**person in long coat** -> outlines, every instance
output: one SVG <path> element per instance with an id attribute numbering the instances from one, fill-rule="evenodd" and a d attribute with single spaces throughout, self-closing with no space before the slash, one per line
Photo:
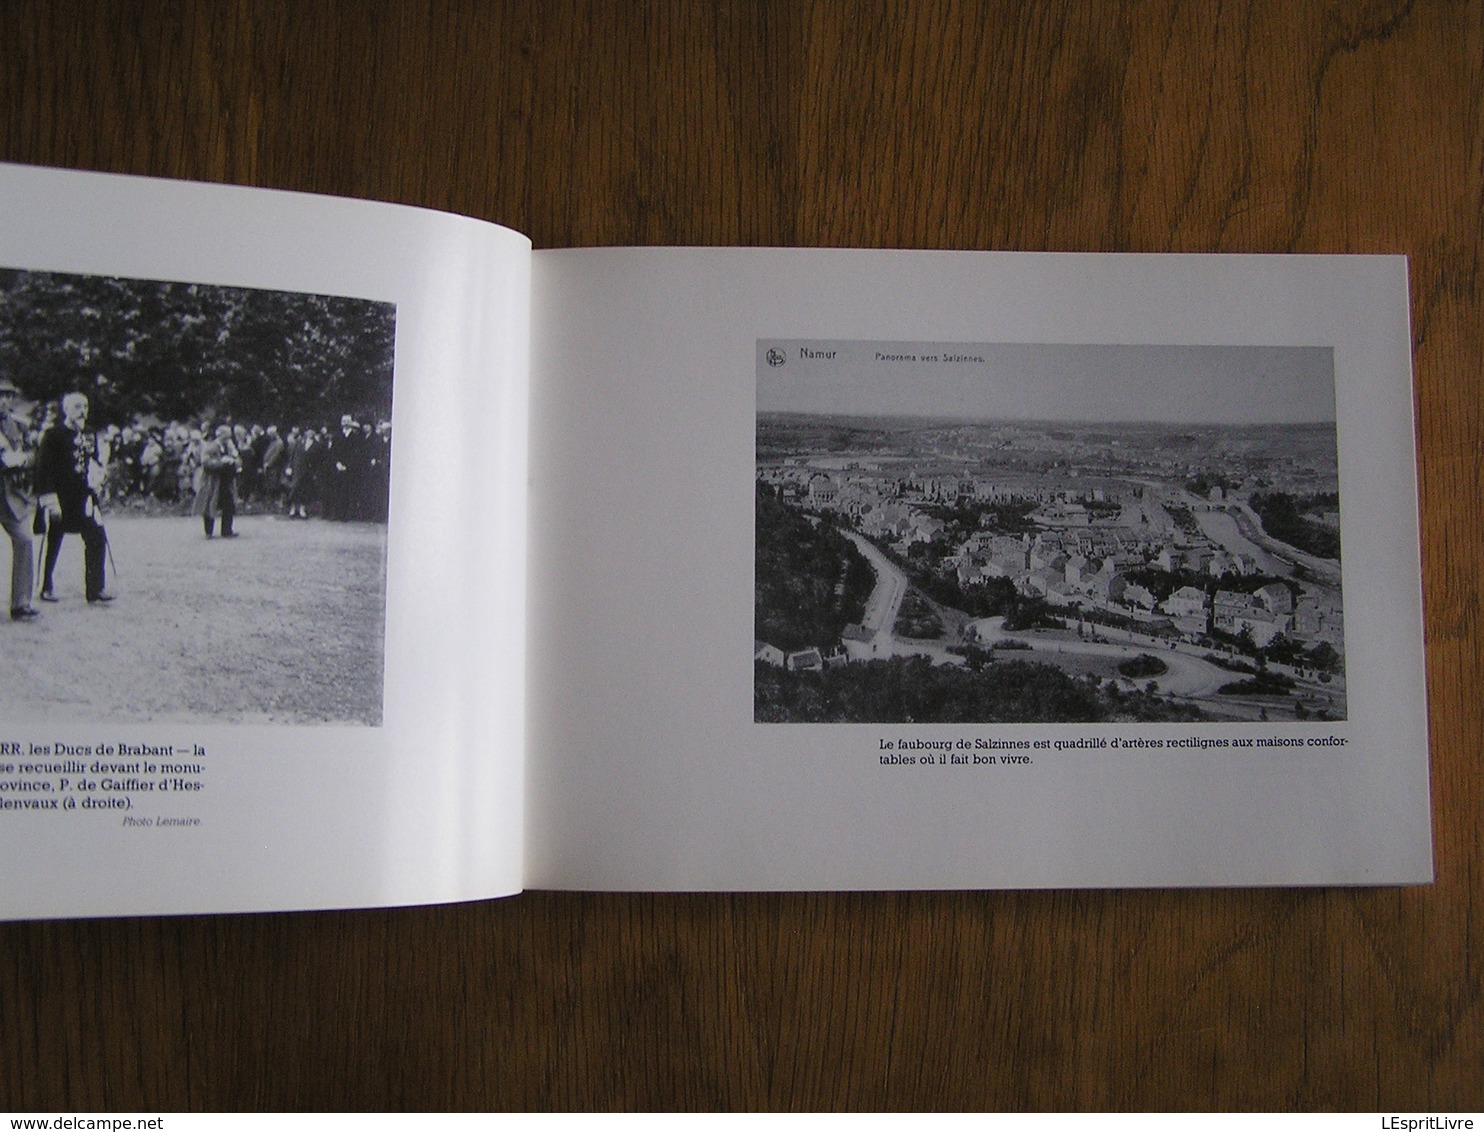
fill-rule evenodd
<path id="1" fill-rule="evenodd" d="M 283 479 L 287 487 L 288 514 L 290 518 L 309 519 L 308 507 L 315 502 L 319 485 L 321 458 L 325 446 L 312 428 L 305 428 L 301 434 L 297 428 L 291 432 L 288 444 L 289 456 Z"/>
<path id="2" fill-rule="evenodd" d="M 363 480 L 367 454 L 364 432 L 351 414 L 344 414 L 341 418 L 339 431 L 329 434 L 323 459 L 324 477 L 322 487 L 323 518 L 339 521 L 357 520 L 363 517 L 358 512 L 358 489 Z"/>
<path id="3" fill-rule="evenodd" d="M 213 437 L 203 442 L 201 449 L 201 464 L 196 473 L 196 492 L 192 513 L 202 518 L 205 535 L 208 539 L 214 537 L 216 518 L 221 517 L 221 533 L 224 538 L 236 537 L 233 527 L 236 510 L 236 480 L 241 467 L 240 457 L 229 425 L 219 425 Z"/>
<path id="4" fill-rule="evenodd" d="M 10 601 L 10 616 L 13 621 L 33 620 L 38 614 L 31 604 L 34 581 L 32 546 L 32 528 L 34 516 L 34 500 L 31 489 L 31 478 L 36 454 L 27 448 L 25 427 L 11 412 L 20 391 L 9 378 L 0 377 L 0 523 L 12 543 L 12 563 Z"/>
<path id="5" fill-rule="evenodd" d="M 288 465 L 289 449 L 284 439 L 280 436 L 276 425 L 269 425 L 263 436 L 263 448 L 261 460 L 261 492 L 265 501 L 275 504 L 281 503 L 283 495 L 283 477 Z"/>
<path id="6" fill-rule="evenodd" d="M 88 397 L 80 392 L 71 392 L 62 398 L 62 420 L 42 433 L 36 456 L 34 489 L 38 505 L 47 518 L 41 599 L 51 602 L 58 601 L 53 588 L 54 570 L 63 537 L 69 533 L 79 534 L 83 539 L 85 595 L 89 603 L 108 603 L 114 599 L 105 589 L 104 560 L 108 541 L 98 513 L 97 494 L 104 477 L 96 437 L 86 429 L 89 407 Z"/>

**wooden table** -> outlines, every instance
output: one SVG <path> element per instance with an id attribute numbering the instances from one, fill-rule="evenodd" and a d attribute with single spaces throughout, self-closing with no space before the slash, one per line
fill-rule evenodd
<path id="1" fill-rule="evenodd" d="M 964 1108 L 1477 1110 L 1484 1106 L 1484 760 L 1480 760 L 1480 480 L 1484 447 L 1484 2 L 1017 3 L 365 3 L 37 1 L 6 4 L 0 43 L 0 159 L 370 197 L 472 213 L 529 232 L 538 247 L 652 243 L 1138 251 L 1405 252 L 1411 257 L 1438 882 L 1426 889 L 679 896 L 530 895 L 492 904 L 390 911 L 0 925 L 0 1107 L 54 1111 L 273 1108 Z"/>

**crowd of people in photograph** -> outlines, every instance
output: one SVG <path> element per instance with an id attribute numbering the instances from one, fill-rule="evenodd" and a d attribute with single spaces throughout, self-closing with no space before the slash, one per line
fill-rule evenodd
<path id="1" fill-rule="evenodd" d="M 345 413 L 336 427 L 317 427 L 201 420 L 109 426 L 98 431 L 98 450 L 103 472 L 98 501 L 105 504 L 144 500 L 183 506 L 190 501 L 201 516 L 224 514 L 226 507 L 246 505 L 304 520 L 313 515 L 332 520 L 386 522 L 389 479 L 391 430 L 389 421 L 362 422 Z"/>
<path id="2" fill-rule="evenodd" d="M 108 544 L 100 517 L 115 510 L 158 508 L 199 517 L 205 538 L 236 538 L 234 522 L 239 511 L 348 522 L 386 523 L 389 493 L 391 427 L 389 421 L 364 422 L 344 413 L 335 426 L 261 424 L 204 416 L 184 422 L 138 417 L 130 424 L 95 427 L 89 422 L 89 398 L 76 391 L 55 402 L 37 402 L 27 414 L 18 411 L 21 389 L 0 376 L 0 522 L 12 542 L 11 618 L 25 621 L 38 615 L 30 601 L 36 567 L 41 567 L 41 600 L 53 602 L 53 569 L 65 534 L 79 534 L 84 541 L 86 597 L 91 604 L 113 600 L 105 588 L 104 556 Z M 32 536 L 41 536 L 43 551 L 39 562 L 32 562 Z"/>

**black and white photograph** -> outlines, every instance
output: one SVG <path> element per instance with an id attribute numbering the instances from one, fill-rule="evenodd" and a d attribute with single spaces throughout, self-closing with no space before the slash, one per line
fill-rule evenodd
<path id="1" fill-rule="evenodd" d="M 757 344 L 754 704 L 756 722 L 1047 723 L 1343 720 L 1347 718 L 1333 350 L 1308 346 L 1050 345 L 766 340 Z"/>
<path id="2" fill-rule="evenodd" d="M 201 284 L 0 268 L 0 467 L 3 471 L 3 520 L 10 551 L 9 605 L 0 657 L 0 712 L 9 723 L 172 722 L 381 725 L 382 716 L 395 305 L 358 298 Z"/>

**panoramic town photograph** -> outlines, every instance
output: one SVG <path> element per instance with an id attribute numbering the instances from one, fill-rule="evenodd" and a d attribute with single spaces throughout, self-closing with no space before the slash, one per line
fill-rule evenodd
<path id="1" fill-rule="evenodd" d="M 759 341 L 756 443 L 754 700 L 756 722 L 1148 722 L 1344 720 L 1346 712 L 1339 491 L 1332 350 L 1312 347 L 1010 345 L 1006 344 Z"/>

